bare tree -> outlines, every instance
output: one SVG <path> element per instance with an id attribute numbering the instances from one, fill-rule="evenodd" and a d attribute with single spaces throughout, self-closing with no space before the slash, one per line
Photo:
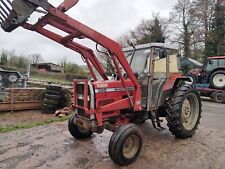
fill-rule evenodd
<path id="1" fill-rule="evenodd" d="M 191 38 L 194 32 L 193 31 L 196 27 L 195 23 L 196 19 L 196 14 L 195 16 L 196 10 L 196 8 L 194 8 L 194 4 L 193 1 L 189 0 L 178 0 L 178 1 L 174 7 L 170 17 L 173 24 L 173 25 L 177 31 L 178 34 L 177 41 L 181 42 L 181 43 L 183 46 L 184 56 L 186 57 L 190 57 L 191 53 Z"/>
<path id="2" fill-rule="evenodd" d="M 197 29 L 199 37 L 198 38 L 199 43 L 201 43 L 203 47 L 204 51 L 204 55 L 207 56 L 208 51 L 207 47 L 209 40 L 209 33 L 211 30 L 212 26 L 212 20 L 215 7 L 216 1 L 217 0 L 195 0 L 194 5 L 196 9 L 196 14 L 195 14 L 197 18 L 198 29 Z"/>
<path id="3" fill-rule="evenodd" d="M 32 64 L 38 65 L 37 64 L 43 61 L 43 59 L 41 55 L 42 54 L 37 54 L 39 53 L 35 54 L 32 54 L 30 55 L 32 60 Z"/>
<path id="4" fill-rule="evenodd" d="M 115 68 L 112 60 L 110 55 L 108 53 L 107 49 L 103 48 L 105 47 L 99 47 L 101 48 L 97 48 L 97 52 L 96 54 L 99 59 L 101 62 L 102 67 L 103 67 L 106 72 L 106 74 L 110 76 L 114 73 L 115 73 Z"/>

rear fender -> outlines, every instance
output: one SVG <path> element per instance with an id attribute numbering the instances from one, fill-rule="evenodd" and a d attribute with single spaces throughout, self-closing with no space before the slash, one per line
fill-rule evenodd
<path id="1" fill-rule="evenodd" d="M 190 79 L 187 77 L 181 75 L 177 76 L 176 77 L 174 76 L 169 78 L 165 84 L 162 91 L 160 98 L 159 97 L 158 107 L 163 106 L 164 106 L 167 100 L 167 99 L 173 92 L 176 88 L 180 81 L 181 82 L 190 82 Z"/>
<path id="2" fill-rule="evenodd" d="M 190 82 L 190 79 L 187 77 L 180 74 L 172 74 L 167 80 L 167 81 L 164 86 L 163 88 L 163 92 L 169 90 L 173 89 L 180 81 L 185 81 Z"/>

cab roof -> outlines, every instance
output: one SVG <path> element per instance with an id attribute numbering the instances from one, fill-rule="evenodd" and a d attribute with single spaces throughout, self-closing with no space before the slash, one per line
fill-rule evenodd
<path id="1" fill-rule="evenodd" d="M 209 57 L 207 58 L 209 59 L 225 59 L 225 56 L 211 56 Z"/>
<path id="2" fill-rule="evenodd" d="M 135 46 L 136 50 L 141 49 L 147 49 L 151 47 L 159 47 L 173 50 L 177 50 L 177 51 L 179 50 L 177 46 L 171 44 L 161 43 L 149 43 L 145 44 L 137 45 Z M 134 50 L 132 49 L 134 48 L 130 46 L 130 47 L 123 48 L 123 52 L 126 52 Z"/>

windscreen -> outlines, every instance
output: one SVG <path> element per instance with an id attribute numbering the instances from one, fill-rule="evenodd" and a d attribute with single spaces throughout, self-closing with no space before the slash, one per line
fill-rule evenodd
<path id="1" fill-rule="evenodd" d="M 131 67 L 134 73 L 136 73 L 140 74 L 146 71 L 145 69 L 147 68 L 147 62 L 150 51 L 149 49 L 143 49 L 139 50 L 136 50 L 134 54 L 135 55 L 132 55 L 132 51 L 125 52 L 125 56 L 127 57 L 128 63 L 132 64 L 131 65 Z"/>

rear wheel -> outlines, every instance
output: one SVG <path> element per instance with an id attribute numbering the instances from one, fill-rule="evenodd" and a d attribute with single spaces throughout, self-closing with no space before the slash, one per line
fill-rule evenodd
<path id="1" fill-rule="evenodd" d="M 191 85 L 186 84 L 176 89 L 174 93 L 170 98 L 168 102 L 168 107 L 167 112 L 168 114 L 166 118 L 168 122 L 167 124 L 171 133 L 175 135 L 176 137 L 181 138 L 185 138 L 192 137 L 194 134 L 200 122 L 201 114 L 201 103 L 200 96 L 196 89 Z"/>
<path id="2" fill-rule="evenodd" d="M 119 127 L 117 131 L 113 133 L 113 134 L 110 140 L 109 147 L 109 155 L 112 160 L 117 164 L 121 166 L 129 165 L 130 164 L 134 161 L 135 161 L 141 151 L 143 144 L 143 135 L 139 127 L 138 127 L 134 124 L 130 124 L 126 125 Z"/>
<path id="3" fill-rule="evenodd" d="M 225 70 L 218 70 L 211 74 L 210 79 L 210 83 L 211 87 L 219 89 L 225 89 Z"/>
<path id="4" fill-rule="evenodd" d="M 75 114 L 73 114 L 70 118 L 68 122 L 68 128 L 70 133 L 74 138 L 79 139 L 83 139 L 91 137 L 91 136 L 93 133 L 91 130 L 85 129 L 79 126 L 74 123 Z"/>
<path id="5" fill-rule="evenodd" d="M 225 101 L 225 94 L 220 92 L 215 93 L 212 97 L 212 100 L 215 102 L 220 103 L 224 103 Z"/>

